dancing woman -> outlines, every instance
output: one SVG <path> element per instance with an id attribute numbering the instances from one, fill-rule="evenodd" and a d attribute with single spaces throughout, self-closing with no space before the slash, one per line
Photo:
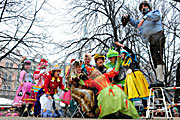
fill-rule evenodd
<path id="1" fill-rule="evenodd" d="M 31 64 L 30 60 L 27 60 L 26 57 L 23 57 L 22 61 L 21 59 L 22 65 L 22 71 L 21 69 L 19 80 L 20 84 L 16 92 L 16 95 L 14 99 L 13 104 L 15 106 L 19 106 L 23 107 L 21 109 L 20 115 L 21 117 L 23 113 L 26 105 L 26 103 L 29 102 L 24 100 L 26 99 L 30 99 L 34 97 L 35 96 L 31 94 L 31 89 L 33 84 L 34 85 L 35 82 L 34 82 L 32 74 L 29 69 L 30 69 Z M 29 105 L 28 109 L 29 113 L 32 106 L 32 104 L 29 104 Z"/>
<path id="2" fill-rule="evenodd" d="M 141 71 L 139 65 L 138 66 L 136 55 L 128 48 L 122 44 L 115 42 L 116 45 L 121 47 L 126 50 L 122 51 L 121 52 L 121 57 L 123 60 L 122 66 L 126 68 L 127 70 L 127 75 L 125 81 L 125 85 L 124 90 L 130 100 L 134 101 L 142 99 L 142 101 L 145 111 L 147 108 L 147 99 L 149 95 L 150 90 L 148 89 L 149 85 L 145 77 Z"/>

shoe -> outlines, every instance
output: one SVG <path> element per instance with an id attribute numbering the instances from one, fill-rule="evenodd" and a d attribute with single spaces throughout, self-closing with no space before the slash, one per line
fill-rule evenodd
<path id="1" fill-rule="evenodd" d="M 91 112 L 87 113 L 86 112 L 86 116 L 90 118 L 94 118 L 95 116 L 95 114 Z"/>

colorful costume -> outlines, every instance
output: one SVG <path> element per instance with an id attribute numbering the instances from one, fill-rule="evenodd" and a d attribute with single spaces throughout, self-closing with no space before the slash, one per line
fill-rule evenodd
<path id="1" fill-rule="evenodd" d="M 57 117 L 57 116 L 62 114 L 61 112 L 60 101 L 56 100 L 52 100 L 55 99 L 59 99 L 58 92 L 57 88 L 60 87 L 60 89 L 64 90 L 65 88 L 63 84 L 62 83 L 62 79 L 63 81 L 62 77 L 54 78 L 56 77 L 51 77 L 51 75 L 48 75 L 46 79 L 45 80 L 44 86 L 42 88 L 44 92 L 45 90 L 45 94 L 44 94 L 40 97 L 41 111 L 41 116 L 44 117 Z M 46 97 L 50 96 L 54 99 L 49 99 Z"/>
<path id="2" fill-rule="evenodd" d="M 82 84 L 89 87 L 96 87 L 99 91 L 98 97 L 97 98 L 98 102 L 98 106 L 100 110 L 100 113 L 99 118 L 106 118 L 106 116 L 107 116 L 114 113 L 119 112 L 123 115 L 127 117 L 124 118 L 132 118 L 136 119 L 140 117 L 139 116 L 135 108 L 130 100 L 128 100 L 128 98 L 126 94 L 124 92 L 121 87 L 119 87 L 116 85 L 111 85 L 110 82 L 109 78 L 113 78 L 114 76 L 118 74 L 116 67 L 114 72 L 114 70 L 113 70 L 108 73 L 103 73 L 105 74 L 98 75 L 98 70 L 96 70 L 92 71 L 91 76 L 92 79 L 86 80 Z M 119 69 L 120 64 L 117 64 L 117 68 Z M 117 117 L 115 118 L 121 117 L 123 116 L 115 116 Z M 119 63 L 122 60 L 118 60 Z M 120 59 L 119 57 L 118 59 Z"/>
<path id="3" fill-rule="evenodd" d="M 71 70 L 72 70 L 75 72 L 73 73 L 68 74 L 73 76 L 70 78 L 69 82 L 71 85 L 71 95 L 74 100 L 78 102 L 81 106 L 83 111 L 86 112 L 90 112 L 94 106 L 94 95 L 93 91 L 89 90 L 88 89 L 88 88 L 82 86 L 78 83 L 81 77 L 81 79 L 85 79 L 88 77 L 83 73 L 78 74 L 76 70 L 75 70 L 77 66 L 80 66 L 81 68 L 82 63 L 79 62 L 81 61 L 77 61 L 77 60 L 73 62 L 71 66 Z M 73 74 L 75 75 L 71 75 Z"/>
<path id="4" fill-rule="evenodd" d="M 33 105 L 34 101 L 32 101 L 35 97 L 34 92 L 31 91 L 32 87 L 32 84 L 33 86 L 35 82 L 34 81 L 32 77 L 32 75 L 29 71 L 29 70 L 31 63 L 29 60 L 24 60 L 27 58 L 25 57 L 24 56 L 22 61 L 20 61 L 24 64 L 22 64 L 23 68 L 21 69 L 23 69 L 20 73 L 20 75 L 19 80 L 20 84 L 17 91 L 16 90 L 16 94 L 13 104 L 15 106 L 20 106 L 21 108 L 20 114 L 18 115 L 23 116 L 28 116 L 30 113 L 30 111 Z M 25 111 L 26 105 L 26 103 L 29 103 L 27 109 L 27 111 Z"/>
<path id="5" fill-rule="evenodd" d="M 126 51 L 122 51 L 121 53 L 125 52 L 126 54 L 126 56 L 123 61 L 122 66 L 126 68 L 127 70 L 127 75 L 125 81 L 125 85 L 124 90 L 126 94 L 127 94 L 129 99 L 140 98 L 144 98 L 149 96 L 149 88 L 148 90 L 149 85 L 145 77 L 141 71 L 139 70 L 139 66 L 137 62 L 136 55 L 131 51 L 133 50 L 131 50 L 125 46 L 124 48 Z M 127 50 L 129 52 L 126 52 Z"/>
<path id="6" fill-rule="evenodd" d="M 40 110 L 41 112 L 41 117 L 57 117 L 63 115 L 63 114 L 61 110 L 59 98 L 58 93 L 57 95 L 58 91 L 57 89 L 58 87 L 66 92 L 67 91 L 63 84 L 62 85 L 63 78 L 59 76 L 58 77 L 54 77 L 55 72 L 57 71 L 61 71 L 61 70 L 58 65 L 55 65 L 51 71 L 50 75 L 47 76 L 44 83 L 43 87 L 39 90 L 37 96 L 37 100 L 34 109 L 34 115 L 37 116 L 40 114 Z M 53 99 L 49 99 L 48 96 L 51 96 L 52 98 Z M 39 105 L 40 107 L 42 109 L 39 109 Z"/>
<path id="7" fill-rule="evenodd" d="M 40 62 L 37 67 L 38 71 L 34 71 L 33 76 L 33 77 L 35 80 L 36 82 L 37 80 L 36 85 L 38 86 L 42 86 L 44 83 L 45 78 L 46 78 L 49 73 L 47 71 L 46 73 L 46 68 L 48 65 L 48 61 L 46 61 L 46 60 L 42 58 Z"/>
<path id="8" fill-rule="evenodd" d="M 124 69 L 121 67 L 120 66 L 119 72 L 120 73 L 113 78 L 109 80 L 112 81 L 113 79 L 113 83 L 116 84 L 121 85 L 119 86 L 124 87 L 125 79 Z M 109 63 L 105 64 L 106 69 L 107 67 L 107 72 L 109 72 L 115 68 L 116 64 L 116 62 L 107 62 Z M 110 57 L 116 57 L 120 54 L 118 52 L 112 49 L 109 49 L 108 53 L 107 54 L 108 59 Z M 121 65 L 122 61 L 122 59 L 120 62 Z"/>
<path id="9" fill-rule="evenodd" d="M 22 70 L 20 73 L 19 82 L 21 83 L 18 88 L 16 92 L 16 95 L 14 99 L 13 105 L 17 106 L 21 106 L 22 104 L 28 102 L 23 99 L 26 99 L 34 98 L 34 95 L 31 94 L 31 89 L 33 84 L 34 86 L 34 80 L 32 79 L 32 75 L 29 71 L 25 70 Z M 25 62 L 27 62 L 26 60 Z"/>

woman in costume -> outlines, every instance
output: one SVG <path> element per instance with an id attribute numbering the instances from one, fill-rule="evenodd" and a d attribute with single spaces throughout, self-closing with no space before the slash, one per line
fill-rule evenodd
<path id="1" fill-rule="evenodd" d="M 105 60 L 105 56 L 102 54 L 95 54 L 94 59 L 96 64 L 95 68 L 99 70 L 102 74 L 105 73 L 106 73 L 107 69 L 104 65 Z"/>
<path id="2" fill-rule="evenodd" d="M 129 99 L 133 101 L 137 100 L 142 99 L 142 104 L 143 102 L 144 109 L 147 109 L 147 98 L 149 95 L 150 90 L 148 89 L 149 85 L 145 77 L 141 71 L 139 65 L 138 66 L 136 55 L 127 47 L 122 44 L 115 42 L 116 45 L 120 47 L 121 47 L 127 51 L 121 51 L 121 56 L 123 60 L 122 66 L 127 69 L 127 75 L 125 81 L 125 85 L 124 90 L 126 94 L 127 94 Z"/>
<path id="3" fill-rule="evenodd" d="M 139 116 L 135 108 L 132 103 L 128 98 L 124 91 L 123 92 L 122 88 L 114 84 L 111 84 L 109 78 L 113 78 L 114 76 L 118 74 L 119 66 L 120 68 L 121 59 L 119 56 L 117 61 L 115 69 L 110 71 L 110 72 L 102 74 L 98 70 L 94 70 L 91 72 L 90 79 L 86 80 L 81 80 L 80 79 L 79 84 L 90 87 L 96 87 L 99 91 L 99 93 L 97 97 L 98 102 L 98 106 L 100 110 L 99 118 L 106 118 L 110 119 L 114 118 L 115 119 L 122 118 L 127 119 L 132 118 L 136 119 L 140 117 Z"/>
<path id="4" fill-rule="evenodd" d="M 63 115 L 62 111 L 61 110 L 59 98 L 58 93 L 57 95 L 58 91 L 57 88 L 59 87 L 61 89 L 66 92 L 69 90 L 63 86 L 65 85 L 62 84 L 63 78 L 60 76 L 59 75 L 61 71 L 61 69 L 60 69 L 58 64 L 57 64 L 52 68 L 51 73 L 52 74 L 49 74 L 46 78 L 43 86 L 42 89 L 39 90 L 37 98 L 38 99 L 40 98 L 41 113 L 41 117 L 58 117 Z M 36 109 L 35 111 L 37 112 Z"/>
<path id="5" fill-rule="evenodd" d="M 81 65 L 83 73 L 84 72 L 89 78 L 90 72 L 90 70 L 93 69 L 93 65 L 90 64 L 92 57 L 90 53 L 85 53 L 84 58 L 84 64 Z"/>
<path id="6" fill-rule="evenodd" d="M 35 71 L 34 70 L 33 77 L 35 80 L 37 86 L 42 86 L 44 83 L 45 78 L 46 78 L 49 73 L 46 71 L 46 67 L 48 66 L 48 61 L 46 59 L 42 58 L 39 63 L 37 67 L 37 69 L 39 70 Z"/>
<path id="7" fill-rule="evenodd" d="M 95 98 L 93 97 L 95 96 L 93 91 L 88 89 L 87 87 L 82 86 L 78 83 L 81 78 L 83 80 L 88 79 L 86 74 L 83 72 L 82 71 L 82 67 L 81 67 L 83 63 L 81 62 L 83 61 L 75 60 L 72 63 L 71 67 L 71 71 L 70 76 L 71 74 L 71 79 L 68 80 L 70 81 L 68 81 L 71 86 L 71 95 L 74 100 L 79 103 L 82 108 L 82 109 L 86 114 L 87 117 L 95 117 L 94 111 L 95 113 L 94 102 Z"/>
<path id="8" fill-rule="evenodd" d="M 111 62 L 109 62 L 106 64 L 105 65 L 106 69 L 107 67 L 107 72 L 108 72 L 114 69 L 116 64 L 117 58 L 117 56 L 120 54 L 118 52 L 112 49 L 109 49 L 108 54 L 107 52 L 107 56 L 110 61 Z M 121 86 L 122 87 L 124 87 L 125 79 L 126 75 L 125 74 L 125 70 L 121 67 L 120 66 L 119 72 L 120 73 L 113 78 L 110 78 L 110 80 L 113 84 L 117 84 Z M 122 61 L 122 59 L 120 62 L 121 65 Z"/>
<path id="9" fill-rule="evenodd" d="M 23 111 L 24 113 L 25 105 L 28 101 L 24 100 L 27 99 L 35 98 L 33 97 L 35 96 L 31 94 L 31 89 L 33 84 L 34 86 L 35 81 L 34 83 L 33 77 L 29 70 L 30 68 L 31 62 L 28 60 L 26 60 L 26 57 L 23 57 L 22 61 L 21 59 L 22 65 L 22 69 L 20 73 L 19 80 L 20 84 L 16 93 L 16 94 L 13 104 L 15 106 L 22 106 L 22 107 L 21 111 L 20 116 L 22 116 Z M 32 106 L 32 104 L 29 104 L 28 109 L 29 113 Z M 27 114 L 23 116 L 25 116 L 28 114 L 26 113 Z"/>

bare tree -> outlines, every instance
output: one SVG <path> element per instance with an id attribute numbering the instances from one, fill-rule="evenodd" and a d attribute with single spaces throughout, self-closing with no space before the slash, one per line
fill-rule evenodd
<path id="1" fill-rule="evenodd" d="M 72 51 L 68 53 L 67 52 L 68 56 L 73 54 L 75 53 L 79 54 L 76 56 L 81 57 L 83 52 L 97 52 L 95 51 L 101 52 L 106 52 L 109 47 L 111 47 L 114 42 L 114 41 L 118 41 L 120 36 L 118 31 L 120 22 L 119 16 L 120 10 L 121 10 L 124 3 L 124 0 L 121 1 L 117 0 L 77 0 L 73 1 L 70 1 L 70 4 L 71 8 L 69 14 L 71 14 L 72 18 L 72 29 L 74 33 L 78 33 L 80 36 L 79 40 L 75 39 L 74 40 L 66 41 L 67 42 L 62 44 L 64 45 L 61 50 L 65 50 L 67 49 Z"/>
<path id="2" fill-rule="evenodd" d="M 12 0 L 1 0 L 1 4 L 0 7 L 1 11 L 0 22 L 1 26 L 0 35 L 0 46 L 1 44 L 0 50 L 1 54 L 0 58 L 0 62 L 1 60 L 9 55 L 11 55 L 11 57 L 15 57 L 18 58 L 19 54 L 16 54 L 15 50 L 25 51 L 23 53 L 31 57 L 37 53 L 43 54 L 42 50 L 43 51 L 49 48 L 45 48 L 47 44 L 48 45 L 54 44 L 51 39 L 47 29 L 49 27 L 48 22 L 44 24 L 44 16 L 42 16 L 40 12 L 42 11 L 46 12 L 44 6 L 46 3 L 47 5 L 47 0 L 28 0 L 24 1 L 20 0 L 16 1 Z M 22 51 L 21 54 L 23 54 Z"/>
<path id="3" fill-rule="evenodd" d="M 54 50 L 51 50 L 56 43 L 52 41 L 51 35 L 48 30 L 48 28 L 53 27 L 52 22 L 53 21 L 45 21 L 46 16 L 48 12 L 50 12 L 49 8 L 50 9 L 53 9 L 53 7 L 49 5 L 48 0 L 15 0 L 17 1 L 11 0 L 1 0 L 0 3 L 0 36 L 0 62 L 5 59 L 6 60 L 11 61 L 11 63 L 21 64 L 20 63 L 21 55 L 26 56 L 34 62 L 36 62 L 34 60 L 37 56 L 37 55 L 41 56 L 50 53 L 52 54 Z M 0 77 L 2 81 L 1 80 L 0 86 L 8 86 L 13 84 L 11 80 L 5 79 L 4 72 L 5 71 L 10 74 L 16 74 L 16 72 L 18 76 L 18 72 L 21 68 L 22 67 L 15 68 L 11 66 L 5 67 L 7 66 L 0 66 Z M 18 84 L 18 80 L 14 80 L 17 82 Z M 46 15 L 42 15 L 42 14 L 46 14 Z"/>

